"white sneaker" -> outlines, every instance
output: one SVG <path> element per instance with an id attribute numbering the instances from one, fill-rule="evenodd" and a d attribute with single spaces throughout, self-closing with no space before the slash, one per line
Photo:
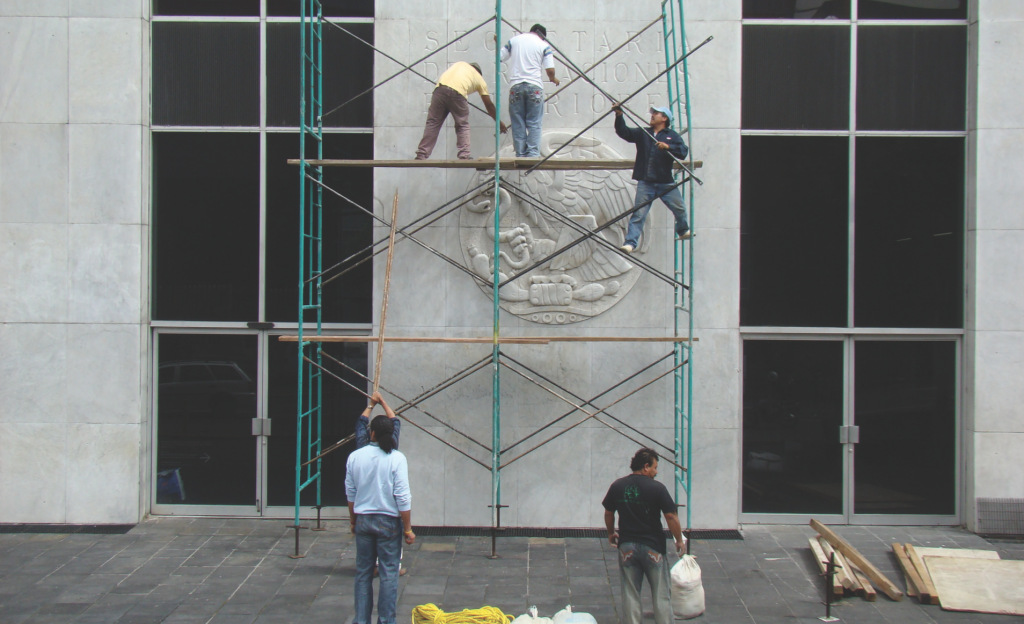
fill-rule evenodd
<path id="1" fill-rule="evenodd" d="M 692 232 L 693 231 L 689 230 L 688 231 L 680 235 L 676 235 L 676 240 L 682 241 L 685 240 L 689 240 L 692 236 Z"/>
<path id="2" fill-rule="evenodd" d="M 635 248 L 631 245 L 627 244 L 620 247 L 620 250 L 627 254 L 630 254 L 634 249 Z"/>

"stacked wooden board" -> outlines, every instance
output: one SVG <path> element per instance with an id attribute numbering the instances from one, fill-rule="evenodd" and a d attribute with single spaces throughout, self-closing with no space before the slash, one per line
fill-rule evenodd
<path id="1" fill-rule="evenodd" d="M 947 548 L 916 547 L 908 543 L 892 543 L 892 551 L 906 580 L 907 594 L 917 598 L 921 604 L 940 605 L 945 610 L 1024 615 L 1024 561 L 1001 560 L 997 552 L 993 551 Z M 811 551 L 823 575 L 827 574 L 829 560 L 835 562 L 835 575 L 831 580 L 833 596 L 858 595 L 872 602 L 876 597 L 872 583 L 894 600 L 901 600 L 903 593 L 846 541 L 820 522 L 812 520 L 810 524 L 819 534 L 809 540 Z"/>

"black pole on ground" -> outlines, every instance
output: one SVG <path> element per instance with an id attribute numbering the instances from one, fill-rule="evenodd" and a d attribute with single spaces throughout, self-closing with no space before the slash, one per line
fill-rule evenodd
<path id="1" fill-rule="evenodd" d="M 830 554 L 826 569 L 825 578 L 825 601 L 826 611 L 825 616 L 818 619 L 824 622 L 835 622 L 840 620 L 831 615 L 831 605 L 834 599 L 833 582 L 836 572 L 835 553 L 833 550 Z"/>
<path id="2" fill-rule="evenodd" d="M 326 528 L 321 526 L 321 513 L 322 505 L 316 505 L 315 508 L 317 512 L 317 523 L 315 528 L 311 529 L 313 531 L 326 531 Z"/>
<path id="3" fill-rule="evenodd" d="M 496 547 L 496 538 L 498 533 L 502 531 L 500 517 L 501 509 L 509 507 L 509 505 L 499 505 L 497 507 L 496 523 L 497 521 L 496 527 L 491 527 L 491 536 L 492 548 L 491 553 L 488 558 L 493 559 L 499 558 Z M 493 506 L 489 505 L 487 506 L 490 508 Z"/>
<path id="4" fill-rule="evenodd" d="M 291 558 L 296 559 L 300 558 L 304 558 L 305 555 L 300 554 L 299 545 L 299 533 L 301 528 L 304 528 L 299 525 L 291 525 L 288 527 L 294 529 L 295 533 L 295 553 L 292 555 L 287 555 Z"/>

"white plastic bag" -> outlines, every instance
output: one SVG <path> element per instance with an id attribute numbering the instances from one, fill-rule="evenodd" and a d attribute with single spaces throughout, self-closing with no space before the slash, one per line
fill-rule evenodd
<path id="1" fill-rule="evenodd" d="M 584 612 L 573 612 L 570 604 L 566 608 L 556 613 L 553 618 L 553 624 L 597 624 L 596 620 L 591 614 Z"/>
<path id="2" fill-rule="evenodd" d="M 671 569 L 671 598 L 674 615 L 678 619 L 690 619 L 701 615 L 705 609 L 704 591 L 702 584 L 700 568 L 693 555 L 684 555 Z"/>
<path id="3" fill-rule="evenodd" d="M 532 606 L 528 609 L 528 613 L 519 616 L 513 620 L 512 624 L 553 624 L 552 618 L 544 618 L 538 617 L 538 610 L 536 606 Z"/>

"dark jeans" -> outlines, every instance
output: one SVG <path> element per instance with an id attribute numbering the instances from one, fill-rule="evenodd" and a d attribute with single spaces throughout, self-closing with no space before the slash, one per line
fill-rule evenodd
<path id="1" fill-rule="evenodd" d="M 651 587 L 655 624 L 673 624 L 674 617 L 671 602 L 671 588 L 668 557 L 645 545 L 632 542 L 619 544 L 619 562 L 623 608 L 623 624 L 642 624 L 643 618 L 641 603 L 641 590 L 644 577 L 646 577 Z"/>
<path id="2" fill-rule="evenodd" d="M 675 216 L 675 229 L 676 235 L 685 234 L 689 229 L 684 202 L 679 187 L 673 188 L 674 183 L 657 183 L 638 181 L 634 207 L 646 203 L 646 205 L 632 214 L 629 221 L 625 243 L 631 245 L 634 249 L 638 247 L 638 242 L 644 227 L 644 223 L 653 204 L 652 199 L 659 196 L 661 200 Z"/>
<path id="3" fill-rule="evenodd" d="M 356 517 L 356 571 L 354 587 L 355 595 L 355 615 L 352 624 L 370 624 L 373 607 L 373 568 L 377 562 L 379 575 L 378 612 L 378 624 L 395 624 L 397 603 L 401 547 L 403 535 L 403 524 L 401 518 L 380 514 L 361 514 Z"/>
<path id="4" fill-rule="evenodd" d="M 452 115 L 455 126 L 459 159 L 471 159 L 469 113 L 470 107 L 467 99 L 454 89 L 444 85 L 439 85 L 433 92 L 427 116 L 426 126 L 417 150 L 416 159 L 420 160 L 429 158 L 436 144 L 441 129 L 449 113 Z"/>

